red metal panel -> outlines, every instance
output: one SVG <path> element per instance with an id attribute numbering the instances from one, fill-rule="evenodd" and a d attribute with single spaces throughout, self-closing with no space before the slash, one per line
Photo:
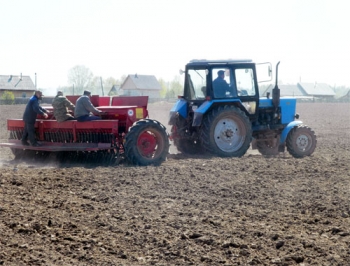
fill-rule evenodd
<path id="1" fill-rule="evenodd" d="M 35 150 L 48 151 L 54 152 L 63 151 L 88 151 L 107 150 L 112 148 L 110 143 L 73 143 L 45 142 L 41 142 L 42 146 L 36 147 L 30 146 L 26 146 L 22 145 L 20 140 L 11 140 L 7 143 L 0 143 L 1 148 L 2 147 L 7 147 L 17 149 Z"/>
<path id="2" fill-rule="evenodd" d="M 68 95 L 65 97 L 75 105 L 77 100 L 81 95 Z"/>
<path id="3" fill-rule="evenodd" d="M 119 120 L 100 120 L 83 122 L 79 122 L 75 120 L 72 120 L 59 123 L 55 120 L 37 120 L 34 127 L 38 130 L 39 134 L 39 140 L 44 140 L 44 136 L 45 132 L 56 132 L 60 131 L 71 132 L 73 135 L 74 141 L 77 141 L 77 133 L 82 131 L 89 132 L 106 132 L 113 133 L 117 138 L 119 131 Z M 24 128 L 24 124 L 23 120 L 17 119 L 7 120 L 8 130 L 16 130 Z"/>
<path id="4" fill-rule="evenodd" d="M 59 123 L 55 120 L 37 120 L 34 127 L 39 128 L 40 126 L 44 129 L 73 129 L 71 128 L 75 127 L 78 129 L 108 129 L 115 128 L 115 125 L 118 125 L 119 120 L 97 120 L 93 121 L 79 122 L 75 120 L 72 120 Z M 24 121 L 20 119 L 10 119 L 8 120 L 7 121 L 8 129 L 11 130 L 11 128 L 16 127 L 24 128 Z"/>
<path id="5" fill-rule="evenodd" d="M 92 95 L 90 99 L 92 104 L 96 107 L 100 106 L 99 105 L 99 95 Z M 81 95 L 68 95 L 65 97 L 75 105 L 77 100 Z"/>
<path id="6" fill-rule="evenodd" d="M 110 102 L 111 98 L 110 96 L 100 96 L 99 99 L 99 105 L 97 106 L 110 106 Z"/>
<path id="7" fill-rule="evenodd" d="M 112 129 L 113 127 L 113 125 L 118 125 L 118 120 L 96 120 L 94 121 L 80 122 L 74 121 L 75 123 L 76 129 L 87 129 L 85 130 L 92 129 Z"/>
<path id="8" fill-rule="evenodd" d="M 15 127 L 24 128 L 24 121 L 21 119 L 8 119 L 7 122 L 7 129 L 10 130 L 11 130 L 11 128 Z"/>
<path id="9" fill-rule="evenodd" d="M 148 100 L 148 96 L 113 96 L 111 105 L 114 106 L 131 106 L 144 107 L 146 110 L 147 108 Z"/>

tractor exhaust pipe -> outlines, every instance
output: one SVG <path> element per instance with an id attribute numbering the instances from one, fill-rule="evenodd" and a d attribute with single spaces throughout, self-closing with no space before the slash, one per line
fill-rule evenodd
<path id="1" fill-rule="evenodd" d="M 272 102 L 275 108 L 277 109 L 280 103 L 280 89 L 278 87 L 278 67 L 280 63 L 279 61 L 276 66 L 276 77 L 275 86 L 273 90 L 272 91 Z"/>

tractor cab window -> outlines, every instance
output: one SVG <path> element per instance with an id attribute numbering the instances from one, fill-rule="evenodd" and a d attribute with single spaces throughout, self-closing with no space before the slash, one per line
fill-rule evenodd
<path id="1" fill-rule="evenodd" d="M 233 81 L 232 71 L 231 73 L 230 69 L 219 68 L 216 68 L 212 69 L 212 86 L 215 99 L 216 98 L 230 98 L 235 97 L 237 96 L 235 87 L 236 87 L 234 82 Z"/>
<path id="2" fill-rule="evenodd" d="M 195 70 L 189 69 L 187 72 L 187 76 L 185 82 L 186 82 L 185 91 L 185 97 L 188 99 L 195 100 L 204 99 L 206 95 L 206 80 L 207 72 L 205 69 Z"/>
<path id="3" fill-rule="evenodd" d="M 238 96 L 253 96 L 257 93 L 255 91 L 254 74 L 253 69 L 247 68 L 249 69 L 235 69 L 235 71 L 236 83 L 238 92 Z"/>

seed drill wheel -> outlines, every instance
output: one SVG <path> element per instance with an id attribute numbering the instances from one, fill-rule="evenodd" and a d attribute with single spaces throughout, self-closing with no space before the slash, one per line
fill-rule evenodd
<path id="1" fill-rule="evenodd" d="M 249 148 L 252 137 L 252 133 L 251 124 L 248 118 L 243 111 L 233 106 L 220 106 L 216 109 L 214 109 L 204 117 L 201 132 L 201 141 L 203 146 L 208 150 L 222 157 L 240 157 L 244 155 Z"/>
<path id="2" fill-rule="evenodd" d="M 167 133 L 165 128 L 162 124 L 155 120 L 147 119 L 143 119 L 134 123 L 132 127 L 129 128 L 129 132 L 126 136 L 126 140 L 124 145 L 125 149 L 125 156 L 131 163 L 144 166 L 153 164 L 154 165 L 158 165 L 165 161 L 169 150 L 169 141 Z"/>
<path id="3" fill-rule="evenodd" d="M 286 142 L 286 146 L 288 151 L 293 157 L 297 158 L 301 158 L 306 156 L 310 156 L 314 151 L 315 150 L 317 141 L 315 133 L 307 126 L 304 125 L 300 125 L 295 127 L 289 132 Z"/>

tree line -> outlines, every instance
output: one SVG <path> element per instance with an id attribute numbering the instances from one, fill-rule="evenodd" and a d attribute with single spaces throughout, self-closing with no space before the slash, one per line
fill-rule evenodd
<path id="1" fill-rule="evenodd" d="M 57 88 L 57 90 L 61 90 L 67 95 L 81 95 L 84 90 L 89 90 L 93 94 L 99 95 L 108 96 L 118 95 L 118 91 L 111 91 L 114 85 L 118 88 L 121 86 L 127 77 L 126 75 L 123 75 L 119 78 L 109 77 L 106 79 L 102 79 L 102 77 L 98 77 L 93 75 L 92 71 L 84 65 L 77 65 L 69 70 L 68 75 L 68 81 L 69 85 Z M 183 87 L 183 83 L 179 76 L 175 76 L 172 81 L 168 82 L 161 78 L 158 81 L 161 87 L 160 96 L 162 98 L 175 98 L 182 93 Z"/>

